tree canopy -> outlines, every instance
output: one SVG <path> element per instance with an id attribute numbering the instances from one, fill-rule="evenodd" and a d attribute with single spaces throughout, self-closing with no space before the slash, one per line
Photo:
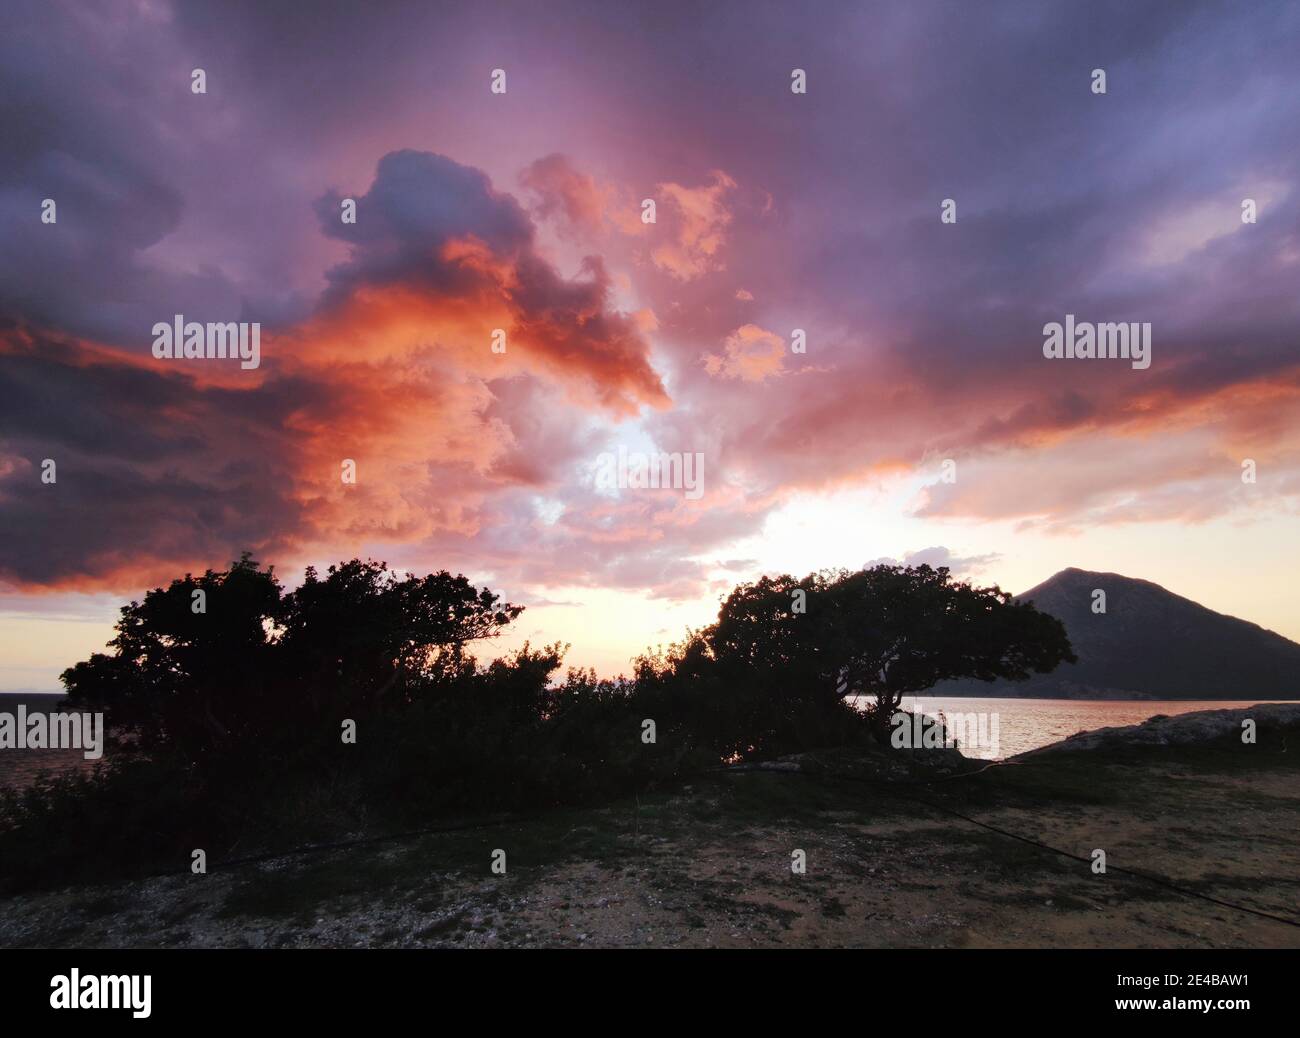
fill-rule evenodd
<path id="1" fill-rule="evenodd" d="M 875 697 L 874 717 L 886 725 L 904 695 L 920 691 L 948 678 L 1019 680 L 1075 659 L 1062 623 L 994 586 L 983 588 L 953 580 L 947 567 L 882 565 L 858 571 L 826 571 L 798 579 L 786 575 L 741 585 L 722 603 L 717 621 L 699 634 L 713 659 L 739 679 L 783 686 L 792 697 L 826 701 L 855 696 Z"/>
<path id="2" fill-rule="evenodd" d="M 64 672 L 62 679 L 74 702 L 108 710 L 113 726 L 131 735 L 131 746 L 147 751 L 168 744 L 196 758 L 270 732 L 291 716 L 298 725 L 308 718 L 354 716 L 413 697 L 437 678 L 453 678 L 467 669 L 466 643 L 498 634 L 523 612 L 486 589 L 475 589 L 466 578 L 446 573 L 400 577 L 381 563 L 356 559 L 330 567 L 323 577 L 310 567 L 301 586 L 286 595 L 274 572 L 246 556 L 225 571 L 188 575 L 123 607 L 108 654 L 100 652 Z"/>

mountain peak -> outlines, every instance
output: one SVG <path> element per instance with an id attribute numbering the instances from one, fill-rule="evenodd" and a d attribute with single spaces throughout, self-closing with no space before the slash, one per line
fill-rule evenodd
<path id="1" fill-rule="evenodd" d="M 1300 645 L 1253 623 L 1216 612 L 1148 580 L 1069 566 L 1016 598 L 1062 620 L 1079 661 L 1016 684 L 986 684 L 978 682 L 944 682 L 934 688 L 931 694 L 1004 695 L 1051 698 L 1122 697 L 1186 699 L 1213 698 L 1300 698 Z"/>
<path id="2" fill-rule="evenodd" d="M 1127 583 L 1146 586 L 1170 593 L 1160 585 L 1150 581 L 1113 572 L 1088 570 L 1077 567 L 1068 567 L 1061 570 L 1029 591 L 1023 593 L 1017 598 L 1027 598 L 1033 590 L 1052 587 L 1063 584 L 1076 585 L 1090 581 L 1103 581 Z"/>

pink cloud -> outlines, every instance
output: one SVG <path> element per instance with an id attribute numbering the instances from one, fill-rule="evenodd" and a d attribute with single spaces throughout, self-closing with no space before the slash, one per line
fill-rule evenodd
<path id="1" fill-rule="evenodd" d="M 704 360 L 705 369 L 711 376 L 740 379 L 744 381 L 761 381 L 782 373 L 787 349 L 786 342 L 781 337 L 754 324 L 745 324 L 724 340 L 722 354 L 707 354 Z"/>
<path id="2" fill-rule="evenodd" d="M 660 227 L 667 239 L 651 249 L 651 259 L 656 267 L 681 280 L 690 280 L 722 268 L 720 253 L 726 240 L 726 230 L 733 217 L 724 200 L 725 196 L 737 186 L 735 181 L 724 172 L 714 171 L 707 185 L 691 188 L 672 182 L 658 184 Z"/>

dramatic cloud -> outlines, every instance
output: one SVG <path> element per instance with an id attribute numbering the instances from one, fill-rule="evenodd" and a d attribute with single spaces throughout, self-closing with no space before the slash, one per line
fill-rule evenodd
<path id="1" fill-rule="evenodd" d="M 127 360 L 102 347 L 47 336 L 15 325 L 0 339 L 6 395 L 18 402 L 1 424 L 0 491 L 5 500 L 0 576 L 21 584 L 123 585 L 180 566 L 219 564 L 246 548 L 273 555 L 362 550 L 373 541 L 413 542 L 441 536 L 472 538 L 503 518 L 490 501 L 512 485 L 545 488 L 594 451 L 596 440 L 582 419 L 583 407 L 618 416 L 669 403 L 635 319 L 608 309 L 608 282 L 597 263 L 578 282 L 562 279 L 533 248 L 531 223 L 513 199 L 495 192 L 483 174 L 439 156 L 407 151 L 384 157 L 371 190 L 357 200 L 358 224 L 340 221 L 341 199 L 329 193 L 316 204 L 323 231 L 351 242 L 349 258 L 329 271 L 329 287 L 317 312 L 299 325 L 283 328 L 264 344 L 265 368 L 242 380 L 190 363 Z M 37 470 L 45 457 L 58 462 L 56 484 L 42 485 Z M 492 351 L 493 325 L 508 332 L 504 354 Z M 98 515 L 94 530 L 76 534 L 84 514 Z M 355 465 L 356 483 L 342 481 L 343 463 Z"/>
<path id="2" fill-rule="evenodd" d="M 1245 18 L 1218 4 L 860 5 L 647 4 L 393 5 L 148 2 L 105 6 L 19 1 L 0 16 L 0 458 L 0 582 L 13 588 L 135 589 L 254 550 L 285 567 L 359 552 L 418 569 L 459 566 L 551 603 L 574 601 L 578 590 L 627 591 L 654 602 L 709 599 L 722 579 L 772 567 L 765 540 L 784 511 L 810 499 L 910 480 L 888 541 L 833 544 L 838 564 L 949 538 L 940 523 L 995 524 L 1027 537 L 1156 522 L 1180 529 L 1300 512 L 1300 255 L 1297 54 L 1300 8 L 1257 4 Z M 154 360 L 149 329 L 179 313 L 195 321 L 260 321 L 262 366 Z M 1152 365 L 1043 358 L 1043 327 L 1070 314 L 1082 321 L 1151 323 Z M 621 448 L 702 456 L 704 493 L 599 491 L 591 476 L 600 454 Z M 1019 545 L 953 536 L 971 555 L 933 548 L 901 558 L 997 569 Z M 808 94 L 789 92 L 793 66 L 808 70 Z M 1089 90 L 1092 68 L 1108 69 L 1108 93 Z M 191 69 L 207 70 L 208 93 L 190 92 Z M 488 90 L 495 67 L 508 70 L 508 93 Z M 57 201 L 58 223 L 41 222 L 44 199 Z M 57 484 L 40 482 L 45 459 L 57 462 Z M 807 353 L 790 350 L 793 329 L 806 331 Z M 656 223 L 641 221 L 643 199 L 656 200 Z M 955 202 L 957 223 L 940 221 L 944 199 Z"/>

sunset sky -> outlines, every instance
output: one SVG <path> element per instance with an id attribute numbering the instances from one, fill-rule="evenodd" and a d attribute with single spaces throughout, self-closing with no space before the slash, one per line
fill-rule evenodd
<path id="1" fill-rule="evenodd" d="M 573 643 L 568 661 L 614 675 L 639 651 L 713 619 L 720 596 L 745 579 L 890 559 L 950 565 L 960 575 L 1020 592 L 1067 566 L 1124 572 L 1300 640 L 1300 5 L 1181 3 L 313 3 L 45 3 L 5 3 L 0 40 L 0 690 L 56 690 L 58 672 L 105 644 L 120 603 L 185 572 L 222 567 L 248 549 L 293 585 L 305 567 L 365 555 L 420 573 L 450 568 L 528 608 L 487 654 L 555 639 Z M 180 314 L 198 322 L 261 322 L 261 364 L 154 358 L 152 326 Z M 1151 322 L 1153 362 L 1045 359 L 1043 325 L 1069 315 L 1093 322 Z M 703 455 L 703 494 L 597 487 L 598 458 L 619 448 Z M 57 223 L 42 223 L 42 200 L 57 201 Z M 806 71 L 807 93 L 792 93 L 792 69 Z M 339 478 L 343 459 L 356 461 L 356 485 Z M 358 203 L 355 225 L 339 218 L 346 198 Z M 940 221 L 943 199 L 956 201 L 957 222 Z M 491 350 L 494 328 L 507 330 L 506 353 Z M 806 353 L 791 352 L 792 330 L 806 331 Z M 41 482 L 43 460 L 56 460 L 57 482 Z"/>

